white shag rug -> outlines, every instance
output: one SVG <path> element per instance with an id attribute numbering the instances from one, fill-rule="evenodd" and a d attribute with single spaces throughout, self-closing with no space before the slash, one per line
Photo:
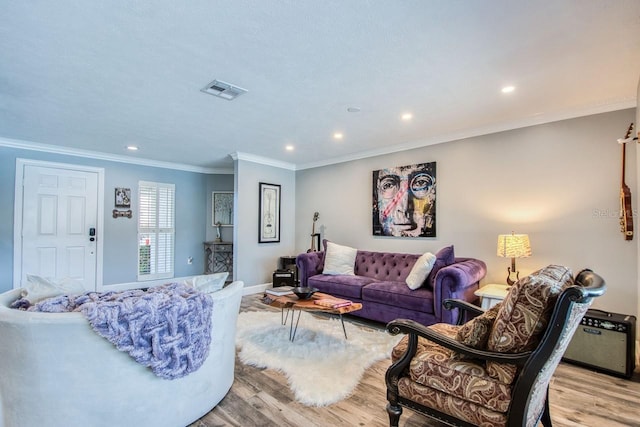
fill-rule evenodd
<path id="1" fill-rule="evenodd" d="M 339 318 L 330 318 L 315 316 L 302 311 L 294 342 L 289 341 L 289 322 L 282 326 L 280 312 L 266 311 L 243 312 L 238 315 L 236 345 L 240 348 L 239 359 L 245 364 L 261 368 L 268 368 L 280 371 L 286 376 L 297 401 L 308 406 L 327 406 L 348 397 L 359 382 L 365 370 L 374 363 L 385 358 L 389 359 L 393 346 L 400 340 L 402 336 L 393 336 L 385 332 L 355 325 L 347 321 L 345 323 L 348 339 L 345 339 Z"/>

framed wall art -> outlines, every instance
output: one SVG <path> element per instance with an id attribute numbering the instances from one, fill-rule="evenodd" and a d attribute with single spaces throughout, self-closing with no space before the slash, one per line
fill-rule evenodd
<path id="1" fill-rule="evenodd" d="M 114 204 L 116 208 L 131 208 L 131 189 L 127 188 L 115 187 L 115 200 Z"/>
<path id="2" fill-rule="evenodd" d="M 409 237 L 436 237 L 436 162 L 430 162 L 403 166 L 391 167 L 379 170 L 373 171 L 373 200 L 372 207 L 373 235 L 378 236 Z"/>
<path id="3" fill-rule="evenodd" d="M 231 191 L 214 191 L 212 194 L 212 226 L 233 226 L 234 206 L 234 193 Z"/>
<path id="4" fill-rule="evenodd" d="M 259 219 L 258 217 L 259 230 L 258 243 L 265 243 L 280 242 L 280 216 L 281 186 L 276 184 L 270 184 L 259 182 Z"/>

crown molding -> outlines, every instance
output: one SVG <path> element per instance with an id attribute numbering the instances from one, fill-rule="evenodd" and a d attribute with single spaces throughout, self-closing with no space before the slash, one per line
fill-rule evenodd
<path id="1" fill-rule="evenodd" d="M 217 168 L 206 168 L 183 164 L 143 159 L 94 151 L 71 148 L 20 140 L 6 138 L 0 137 L 0 146 L 19 149 L 57 154 L 108 161 L 146 166 L 206 174 L 234 174 L 233 169 Z"/>
<path id="2" fill-rule="evenodd" d="M 243 152 L 235 152 L 230 154 L 230 155 L 234 161 L 239 160 L 247 161 L 264 165 L 285 169 L 295 171 L 296 169 L 296 165 L 292 163 L 277 160 L 265 157 Z"/>

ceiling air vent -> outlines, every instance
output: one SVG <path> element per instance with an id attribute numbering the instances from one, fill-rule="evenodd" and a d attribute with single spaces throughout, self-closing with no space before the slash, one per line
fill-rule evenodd
<path id="1" fill-rule="evenodd" d="M 214 80 L 200 91 L 216 96 L 220 97 L 227 100 L 232 100 L 241 95 L 247 92 L 247 90 L 231 84 L 218 80 Z"/>

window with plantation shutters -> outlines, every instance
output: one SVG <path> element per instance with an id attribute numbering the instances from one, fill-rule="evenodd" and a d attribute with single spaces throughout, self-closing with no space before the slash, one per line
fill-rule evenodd
<path id="1" fill-rule="evenodd" d="M 138 281 L 168 278 L 174 277 L 174 244 L 175 230 L 174 226 L 175 202 L 175 185 L 160 183 L 140 181 L 138 187 L 138 200 L 139 204 L 138 221 Z"/>

